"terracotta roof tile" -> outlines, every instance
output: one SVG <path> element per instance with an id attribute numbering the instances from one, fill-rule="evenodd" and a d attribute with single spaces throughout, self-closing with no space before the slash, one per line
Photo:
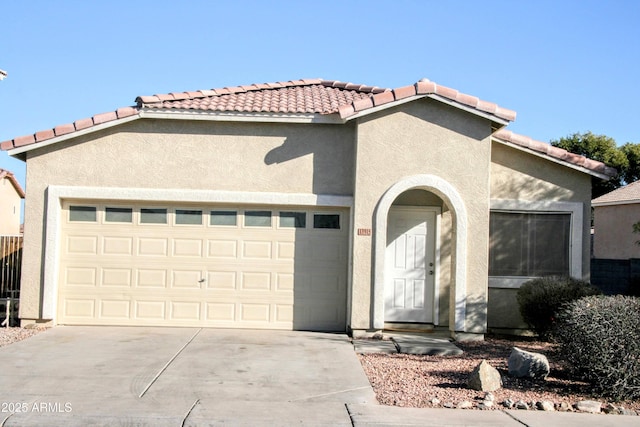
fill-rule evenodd
<path id="1" fill-rule="evenodd" d="M 501 129 L 494 133 L 493 137 L 503 141 L 527 148 L 540 153 L 548 155 L 558 160 L 582 167 L 588 170 L 612 177 L 617 176 L 617 171 L 613 168 L 607 166 L 601 162 L 587 158 L 581 155 L 575 154 L 541 141 L 534 140 L 527 136 L 521 135 L 505 129 Z"/>
<path id="2" fill-rule="evenodd" d="M 54 132 L 56 136 L 59 136 L 67 134 L 75 131 L 75 126 L 72 124 L 63 124 L 65 125 L 60 125 L 54 128 Z"/>
<path id="3" fill-rule="evenodd" d="M 79 120 L 73 123 L 57 126 L 52 131 L 48 130 L 3 143 L 3 149 L 8 149 L 87 129 L 103 123 L 137 115 L 145 108 L 223 112 L 309 114 L 338 114 L 342 119 L 346 119 L 360 112 L 365 112 L 369 109 L 418 95 L 422 96 L 434 94 L 492 115 L 505 120 L 515 120 L 515 112 L 461 93 L 456 90 L 423 79 L 415 84 L 394 89 L 390 89 L 331 80 L 315 79 L 301 79 L 292 81 L 255 84 L 215 89 L 140 96 L 136 98 L 137 107 L 127 107 Z"/>

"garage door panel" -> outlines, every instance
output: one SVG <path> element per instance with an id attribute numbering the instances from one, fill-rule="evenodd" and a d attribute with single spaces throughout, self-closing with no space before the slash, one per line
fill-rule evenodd
<path id="1" fill-rule="evenodd" d="M 100 302 L 100 311 L 99 316 L 104 319 L 108 319 L 129 320 L 131 316 L 130 315 L 131 304 L 130 301 L 124 300 L 116 300 L 102 299 Z"/>
<path id="2" fill-rule="evenodd" d="M 134 306 L 135 306 L 134 315 L 134 319 L 149 320 L 154 320 L 165 321 L 165 311 L 166 313 L 165 301 L 141 300 L 136 300 Z"/>
<path id="3" fill-rule="evenodd" d="M 158 238 L 138 238 L 138 255 L 145 256 L 168 256 L 168 239 Z"/>
<path id="4" fill-rule="evenodd" d="M 132 273 L 131 269 L 125 269 L 103 268 L 102 271 L 101 281 L 100 286 L 132 287 Z"/>
<path id="5" fill-rule="evenodd" d="M 137 269 L 137 286 L 144 288 L 167 288 L 167 271 L 163 269 Z"/>
<path id="6" fill-rule="evenodd" d="M 173 270 L 172 273 L 171 287 L 178 288 L 188 288 L 199 289 L 203 286 L 201 280 L 203 276 L 202 271 L 198 270 Z"/>
<path id="7" fill-rule="evenodd" d="M 206 287 L 210 289 L 223 290 L 235 290 L 237 287 L 237 271 L 208 271 L 207 276 Z"/>
<path id="8" fill-rule="evenodd" d="M 242 208 L 221 208 L 236 211 L 238 215 L 236 226 L 210 226 L 209 212 L 216 208 L 199 207 L 205 217 L 199 225 L 173 225 L 175 208 L 167 206 L 167 224 L 139 224 L 137 214 L 141 206 L 135 207 L 131 223 L 105 223 L 99 206 L 96 223 L 64 222 L 61 239 L 66 245 L 61 257 L 58 323 L 77 324 L 235 327 L 245 328 L 344 330 L 346 314 L 347 233 L 345 228 L 347 215 L 343 213 L 342 230 L 317 230 L 307 220 L 307 228 L 280 227 L 277 208 L 263 208 L 272 212 L 271 227 L 245 226 Z"/>
<path id="9" fill-rule="evenodd" d="M 69 287 L 83 286 L 87 286 L 96 287 L 96 276 L 97 278 L 96 268 L 88 267 L 65 267 L 63 275 L 63 279 Z"/>
<path id="10" fill-rule="evenodd" d="M 97 255 L 98 241 L 98 237 L 94 236 L 71 235 L 67 237 L 67 251 L 69 254 L 80 255 Z"/>
<path id="11" fill-rule="evenodd" d="M 235 240 L 208 240 L 208 256 L 215 259 L 217 258 L 221 259 L 238 258 L 238 242 Z"/>
<path id="12" fill-rule="evenodd" d="M 119 255 L 124 256 L 133 256 L 133 238 L 129 237 L 115 237 L 105 236 L 103 239 L 102 249 L 103 247 L 102 253 L 105 255 L 110 255 L 115 256 Z"/>
<path id="13" fill-rule="evenodd" d="M 250 259 L 271 259 L 272 253 L 272 241 L 243 241 L 242 244 L 242 254 L 243 258 Z"/>

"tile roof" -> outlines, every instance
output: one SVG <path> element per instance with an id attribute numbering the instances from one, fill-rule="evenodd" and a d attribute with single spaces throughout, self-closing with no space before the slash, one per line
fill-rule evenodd
<path id="1" fill-rule="evenodd" d="M 359 114 L 415 97 L 432 96 L 492 117 L 504 122 L 513 121 L 516 116 L 515 112 L 424 79 L 412 85 L 391 89 L 320 79 L 303 79 L 293 81 L 258 84 L 217 89 L 142 96 L 136 98 L 136 106 L 126 107 L 45 130 L 1 142 L 0 149 L 5 150 L 26 146 L 87 129 L 104 123 L 140 115 L 146 110 L 168 110 L 243 113 L 271 113 L 337 115 L 344 121 Z"/>
<path id="2" fill-rule="evenodd" d="M 5 178 L 9 180 L 21 198 L 25 199 L 25 193 L 21 186 L 15 177 L 13 173 L 7 170 L 0 168 L 0 180 Z"/>
<path id="3" fill-rule="evenodd" d="M 593 206 L 602 206 L 622 204 L 640 203 L 640 181 L 636 181 L 605 194 L 591 201 Z"/>
<path id="4" fill-rule="evenodd" d="M 616 169 L 607 166 L 601 162 L 587 158 L 587 157 L 569 152 L 559 147 L 555 147 L 548 143 L 535 140 L 527 136 L 521 135 L 505 129 L 500 129 L 493 134 L 494 138 L 502 141 L 511 143 L 518 146 L 523 147 L 569 164 L 580 167 L 593 172 L 611 177 L 615 177 L 617 173 Z"/>

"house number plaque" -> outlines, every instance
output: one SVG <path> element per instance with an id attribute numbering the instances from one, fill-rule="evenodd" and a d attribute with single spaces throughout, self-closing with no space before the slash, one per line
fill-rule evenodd
<path id="1" fill-rule="evenodd" d="M 357 230 L 357 234 L 361 236 L 371 236 L 372 232 L 373 231 L 369 228 L 358 228 Z"/>

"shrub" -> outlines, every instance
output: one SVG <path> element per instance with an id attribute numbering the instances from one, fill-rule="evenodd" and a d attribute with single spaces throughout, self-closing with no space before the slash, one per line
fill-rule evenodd
<path id="1" fill-rule="evenodd" d="M 585 380 L 591 384 L 595 393 L 617 400 L 632 399 L 640 399 L 640 299 L 632 297 L 618 295 L 616 296 L 591 296 L 569 303 L 560 311 L 554 334 L 559 344 L 559 353 L 568 370 L 581 379 Z"/>
<path id="2" fill-rule="evenodd" d="M 517 293 L 517 300 L 522 318 L 529 326 L 534 331 L 544 340 L 550 340 L 556 314 L 562 305 L 585 296 L 601 294 L 599 290 L 585 281 L 564 276 L 550 276 L 530 280 L 522 284 Z"/>

